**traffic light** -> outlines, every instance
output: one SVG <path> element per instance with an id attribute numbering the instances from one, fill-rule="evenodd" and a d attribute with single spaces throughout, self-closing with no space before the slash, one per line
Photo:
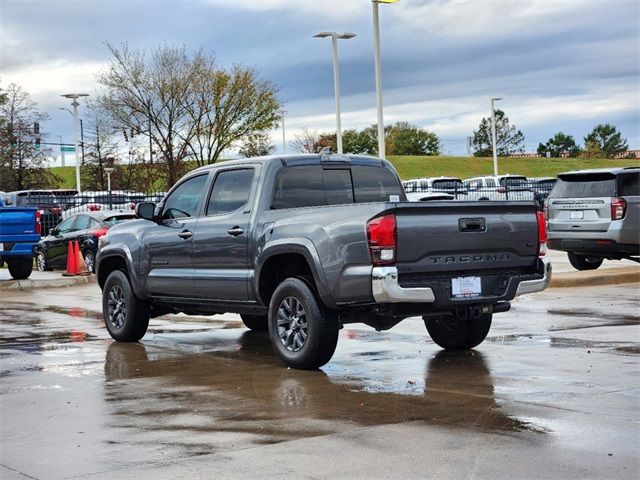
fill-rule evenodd
<path id="1" fill-rule="evenodd" d="M 34 134 L 38 135 L 40 132 L 40 127 L 39 122 L 35 122 L 34 125 Z"/>
<path id="2" fill-rule="evenodd" d="M 123 133 L 125 141 L 127 142 L 129 141 L 126 129 L 123 129 Z"/>
<path id="3" fill-rule="evenodd" d="M 36 137 L 35 140 L 35 147 L 36 149 L 40 149 L 41 144 L 41 140 L 40 137 Z"/>

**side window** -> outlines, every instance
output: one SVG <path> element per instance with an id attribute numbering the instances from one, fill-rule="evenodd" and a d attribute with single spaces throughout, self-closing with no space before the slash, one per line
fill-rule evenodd
<path id="1" fill-rule="evenodd" d="M 206 213 L 208 215 L 215 215 L 230 212 L 238 209 L 247 203 L 249 199 L 251 191 L 251 186 L 254 173 L 254 169 L 239 169 L 237 170 L 229 170 L 218 173 L 209 200 Z"/>
<path id="2" fill-rule="evenodd" d="M 468 183 L 469 189 L 471 191 L 475 191 L 479 190 L 482 184 L 482 180 L 473 180 Z"/>
<path id="3" fill-rule="evenodd" d="M 96 220 L 92 218 L 90 218 L 90 223 L 88 228 L 92 229 L 100 227 L 99 226 L 99 222 Z"/>
<path id="4" fill-rule="evenodd" d="M 618 191 L 618 195 L 623 196 L 640 196 L 640 173 L 630 173 L 626 174 L 621 174 L 619 177 Z"/>
<path id="5" fill-rule="evenodd" d="M 197 214 L 197 210 L 204 192 L 205 185 L 208 175 L 206 174 L 190 178 L 178 186 L 167 198 L 164 204 L 162 219 L 176 219 L 193 217 Z"/>
<path id="6" fill-rule="evenodd" d="M 76 218 L 77 217 L 72 217 L 63 221 L 63 222 L 58 225 L 57 230 L 59 234 L 64 234 L 68 233 L 72 231 L 72 226 Z"/>
<path id="7" fill-rule="evenodd" d="M 485 186 L 489 188 L 494 187 L 496 187 L 496 184 L 495 179 L 491 178 L 487 178 L 486 180 L 485 178 Z"/>
<path id="8" fill-rule="evenodd" d="M 75 230 L 85 230 L 89 228 L 90 221 L 91 219 L 89 216 L 85 215 L 79 215 L 75 225 Z"/>

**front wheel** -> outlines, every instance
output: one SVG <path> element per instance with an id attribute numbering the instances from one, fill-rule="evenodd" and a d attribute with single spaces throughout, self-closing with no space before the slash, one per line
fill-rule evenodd
<path id="1" fill-rule="evenodd" d="M 272 344 L 277 355 L 287 366 L 299 369 L 316 369 L 327 363 L 333 355 L 337 344 L 339 326 L 336 318 L 332 315 L 324 312 L 311 289 L 304 281 L 297 278 L 288 278 L 277 287 L 270 301 L 268 323 L 269 333 Z"/>
<path id="2" fill-rule="evenodd" d="M 147 330 L 150 316 L 149 303 L 136 297 L 125 273 L 119 270 L 109 273 L 103 289 L 103 314 L 106 327 L 111 337 L 117 341 L 130 342 L 136 342 L 144 336 Z"/>
<path id="3" fill-rule="evenodd" d="M 36 258 L 36 266 L 38 271 L 48 271 L 52 270 L 48 263 L 45 253 L 42 251 L 38 251 Z"/>
<path id="4" fill-rule="evenodd" d="M 429 317 L 424 317 L 424 321 L 428 332 L 433 341 L 445 350 L 461 350 L 470 349 L 475 347 L 483 342 L 488 334 L 492 321 L 492 314 L 482 314 L 479 318 L 469 319 L 462 319 L 455 316 Z"/>
<path id="5" fill-rule="evenodd" d="M 573 252 L 568 252 L 569 261 L 574 268 L 581 271 L 586 270 L 594 270 L 600 267 L 603 262 L 604 258 L 594 257 L 588 257 L 584 255 L 580 255 Z"/>
<path id="6" fill-rule="evenodd" d="M 33 268 L 33 260 L 31 257 L 27 259 L 15 259 L 7 260 L 8 269 L 10 274 L 13 279 L 18 280 L 23 280 L 29 278 L 32 272 Z"/>

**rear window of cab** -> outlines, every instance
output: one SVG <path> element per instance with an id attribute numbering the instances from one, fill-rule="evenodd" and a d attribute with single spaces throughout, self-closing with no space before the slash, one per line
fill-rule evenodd
<path id="1" fill-rule="evenodd" d="M 640 196 L 640 173 L 636 172 L 614 174 L 609 172 L 603 172 L 601 173 L 569 174 L 561 175 L 549 196 L 552 198 L 583 198 L 602 197 L 625 196 Z"/>

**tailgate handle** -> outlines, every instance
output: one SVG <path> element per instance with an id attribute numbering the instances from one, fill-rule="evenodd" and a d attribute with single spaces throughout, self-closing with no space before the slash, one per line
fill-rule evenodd
<path id="1" fill-rule="evenodd" d="M 459 230 L 462 232 L 486 232 L 486 222 L 485 218 L 459 218 Z"/>

